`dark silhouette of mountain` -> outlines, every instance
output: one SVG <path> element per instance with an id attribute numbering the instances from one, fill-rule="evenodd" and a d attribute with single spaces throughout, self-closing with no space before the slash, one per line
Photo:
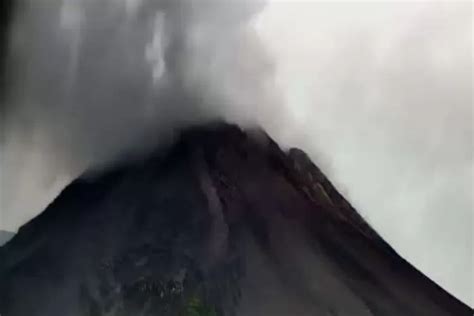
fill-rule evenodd
<path id="1" fill-rule="evenodd" d="M 0 230 L 0 246 L 4 245 L 7 242 L 13 237 L 14 233 L 6 231 Z"/>
<path id="2" fill-rule="evenodd" d="M 455 316 L 472 315 L 472 310 L 442 289 L 399 256 L 358 214 L 300 149 L 282 150 L 263 131 L 243 131 L 236 126 L 218 123 L 185 130 L 172 148 L 159 151 L 146 160 L 130 162 L 99 175 L 86 175 L 72 182 L 44 212 L 22 227 L 12 240 L 0 249 L 0 312 L 1 316 L 174 315 L 184 316 L 199 315 L 285 316 L 328 315 L 349 316 L 368 315 L 401 316 L 406 315 Z"/>

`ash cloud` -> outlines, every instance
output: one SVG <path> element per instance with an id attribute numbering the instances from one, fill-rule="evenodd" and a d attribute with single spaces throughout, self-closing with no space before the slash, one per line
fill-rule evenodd
<path id="1" fill-rule="evenodd" d="M 229 103 L 244 105 L 261 101 L 255 98 L 268 72 L 257 61 L 262 52 L 248 23 L 251 18 L 261 7 L 255 2 L 173 1 L 78 1 L 66 0 L 49 2 L 23 1 L 12 37 L 11 62 L 13 87 L 6 118 L 15 121 L 14 125 L 21 121 L 31 126 L 21 126 L 21 130 L 36 128 L 35 134 L 45 134 L 56 150 L 67 152 L 70 156 L 68 160 L 93 161 L 109 159 L 130 146 L 145 146 L 171 127 L 216 116 L 224 116 Z M 253 49 L 251 58 L 245 58 L 249 49 Z"/>
<path id="2" fill-rule="evenodd" d="M 272 66 L 252 24 L 256 14 L 262 10 L 264 4 L 259 1 L 216 1 L 80 0 L 46 1 L 23 0 L 19 3 L 11 34 L 8 64 L 10 88 L 5 103 L 2 150 L 2 211 L 2 226 L 15 228 L 32 216 L 50 200 L 65 183 L 85 169 L 96 168 L 131 155 L 138 155 L 172 139 L 174 131 L 184 126 L 215 119 L 227 119 L 245 124 L 257 124 L 256 113 L 268 110 L 272 93 Z M 31 203 L 18 203 L 20 196 L 30 196 Z"/>

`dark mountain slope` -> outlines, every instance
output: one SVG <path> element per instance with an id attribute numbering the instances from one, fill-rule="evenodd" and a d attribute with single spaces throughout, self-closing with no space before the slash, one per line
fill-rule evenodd
<path id="1" fill-rule="evenodd" d="M 15 234 L 7 231 L 0 230 L 0 246 L 1 246 L 11 239 L 13 236 Z"/>
<path id="2" fill-rule="evenodd" d="M 160 152 L 148 159 L 123 165 L 101 175 L 82 177 L 71 183 L 43 213 L 21 228 L 17 235 L 0 250 L 0 312 L 1 316 L 130 315 L 282 315 L 397 315 L 471 315 L 473 311 L 443 290 L 401 258 L 365 222 L 302 151 L 295 149 L 285 153 L 261 131 L 244 132 L 235 126 L 224 124 L 213 124 L 184 131 L 176 144 L 166 153 Z"/>

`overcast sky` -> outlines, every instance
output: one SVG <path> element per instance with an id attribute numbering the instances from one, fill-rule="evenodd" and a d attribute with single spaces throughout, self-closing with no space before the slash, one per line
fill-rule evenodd
<path id="1" fill-rule="evenodd" d="M 180 62 L 187 67 L 181 83 L 204 95 L 206 111 L 185 107 L 178 111 L 165 105 L 170 95 L 162 96 L 165 85 L 183 74 L 167 65 L 162 51 L 167 43 L 161 14 L 134 20 L 130 17 L 144 0 L 123 0 L 126 9 L 123 14 L 97 5 L 88 0 L 26 1 L 33 5 L 22 13 L 13 33 L 15 55 L 21 66 L 13 93 L 11 114 L 3 126 L 4 140 L 1 145 L 0 228 L 13 231 L 42 210 L 71 179 L 91 164 L 109 159 L 110 152 L 119 153 L 123 142 L 133 144 L 152 131 L 165 132 L 169 124 L 187 122 L 191 113 L 193 117 L 216 112 L 228 119 L 247 122 L 251 116 L 284 146 L 299 146 L 306 150 L 368 221 L 405 257 L 446 289 L 472 305 L 472 250 L 473 190 L 472 26 L 472 5 L 468 2 L 351 2 L 271 1 L 261 12 L 259 6 L 229 4 L 197 11 L 183 29 L 188 32 L 187 53 Z M 221 15 L 241 22 L 225 22 L 212 17 Z M 117 97 L 117 90 L 110 87 L 128 90 Z M 103 47 L 97 45 L 97 39 L 108 44 Z"/>
<path id="2" fill-rule="evenodd" d="M 305 148 L 363 215 L 399 252 L 432 278 L 458 296 L 472 303 L 473 265 L 472 227 L 473 223 L 473 169 L 472 40 L 472 5 L 468 2 L 415 2 L 407 1 L 388 4 L 379 2 L 323 3 L 278 1 L 262 13 L 259 25 L 263 37 L 277 61 L 277 81 L 284 92 L 286 106 L 293 110 L 295 123 L 284 131 L 276 129 L 274 134 L 281 133 L 282 142 Z"/>

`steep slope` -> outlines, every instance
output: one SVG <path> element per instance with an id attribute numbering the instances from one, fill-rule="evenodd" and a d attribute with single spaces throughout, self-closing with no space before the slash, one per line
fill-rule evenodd
<path id="1" fill-rule="evenodd" d="M 245 316 L 278 315 L 389 315 L 471 315 L 473 311 L 447 293 L 398 256 L 358 214 L 302 151 L 294 148 L 285 154 L 263 131 L 243 131 L 232 125 L 218 123 L 185 130 L 175 145 L 165 152 L 158 152 L 147 160 L 130 162 L 100 175 L 82 177 L 71 183 L 43 213 L 22 227 L 16 236 L 0 250 L 0 312 L 1 316 L 128 315 L 239 315 Z"/>
<path id="2" fill-rule="evenodd" d="M 2 246 L 3 245 L 13 237 L 14 233 L 13 233 L 6 231 L 0 230 L 0 246 Z"/>

